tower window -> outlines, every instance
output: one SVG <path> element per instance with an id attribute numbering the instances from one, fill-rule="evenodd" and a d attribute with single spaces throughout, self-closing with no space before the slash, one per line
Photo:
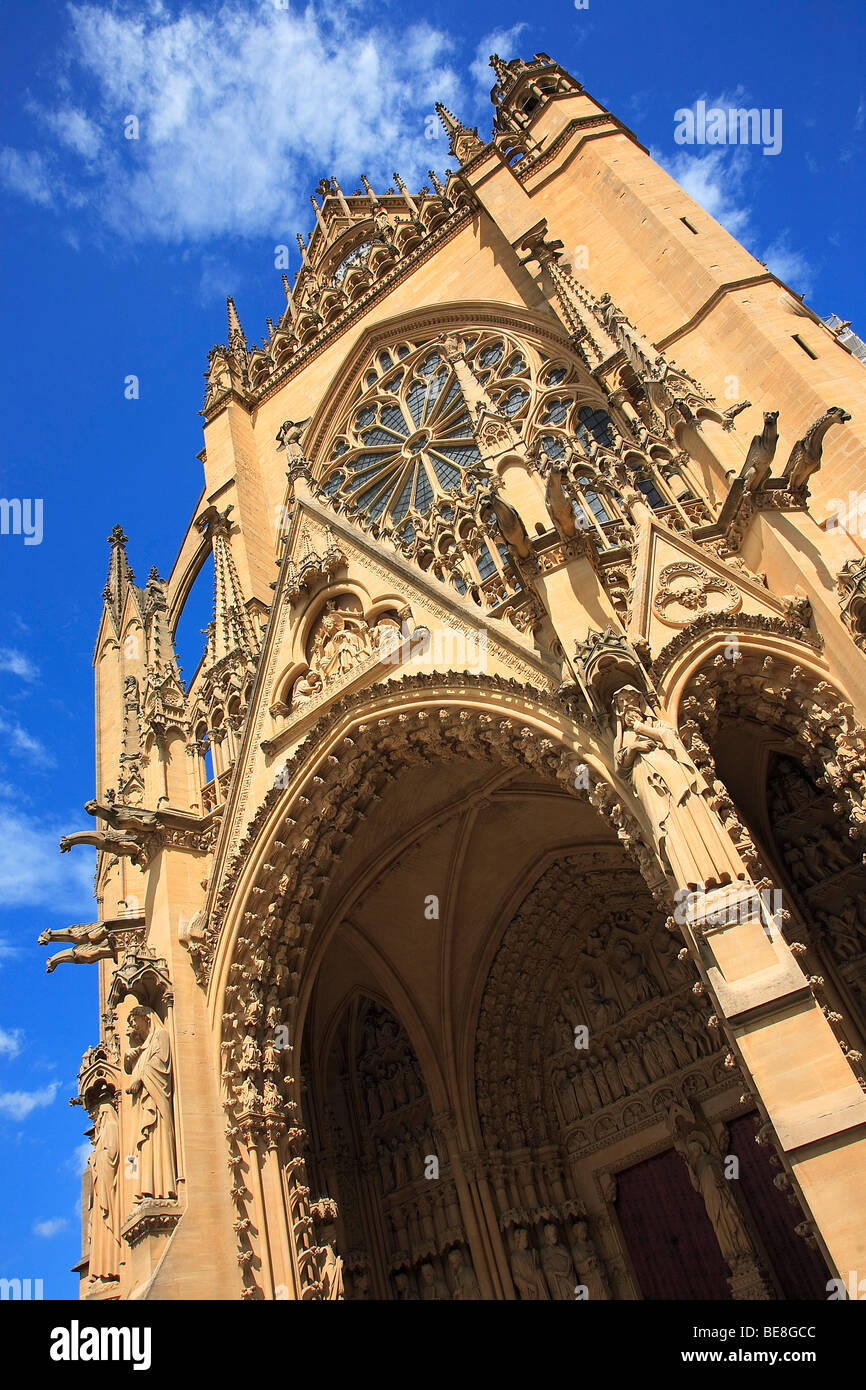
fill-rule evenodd
<path id="1" fill-rule="evenodd" d="M 793 339 L 808 356 L 814 360 L 817 360 L 817 355 L 801 338 L 798 334 L 793 334 Z"/>
<path id="2" fill-rule="evenodd" d="M 698 234 L 697 230 L 692 224 L 686 217 L 681 217 L 680 220 L 688 230 L 692 233 L 696 235 Z"/>

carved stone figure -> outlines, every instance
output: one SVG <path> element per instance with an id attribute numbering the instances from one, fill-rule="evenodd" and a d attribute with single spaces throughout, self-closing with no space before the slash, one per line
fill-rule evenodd
<path id="1" fill-rule="evenodd" d="M 541 1250 L 540 1259 L 551 1300 L 574 1300 L 575 1279 L 572 1259 L 567 1248 L 559 1242 L 559 1231 L 554 1223 L 548 1223 L 544 1228 L 544 1238 Z"/>
<path id="2" fill-rule="evenodd" d="M 519 1296 L 524 1301 L 536 1301 L 548 1299 L 547 1286 L 539 1266 L 536 1252 L 530 1249 L 527 1230 L 522 1227 L 516 1227 L 513 1234 L 514 1245 L 511 1253 L 510 1262 L 512 1277 Z"/>
<path id="3" fill-rule="evenodd" d="M 451 1301 L 451 1295 L 447 1285 L 438 1272 L 430 1262 L 425 1262 L 420 1266 L 421 1286 L 421 1301 Z"/>
<path id="4" fill-rule="evenodd" d="M 623 989 L 632 1006 L 648 1001 L 659 994 L 659 989 L 640 953 L 632 948 L 627 940 L 620 940 L 615 948 L 614 954 L 619 966 Z"/>
<path id="5" fill-rule="evenodd" d="M 711 1151 L 708 1139 L 698 1131 L 692 1131 L 677 1147 L 687 1164 L 692 1185 L 702 1198 L 722 1252 L 729 1264 L 744 1255 L 751 1257 L 754 1253 L 727 1181 L 724 1177 L 722 1159 Z"/>
<path id="6" fill-rule="evenodd" d="M 674 729 L 652 713 L 645 696 L 634 687 L 623 687 L 614 695 L 613 708 L 617 718 L 615 757 L 617 768 L 630 777 L 636 793 L 650 821 L 657 851 L 663 863 L 667 861 L 679 887 L 713 886 L 744 877 L 744 869 L 735 852 L 733 844 L 704 798 L 700 776 Z"/>
<path id="7" fill-rule="evenodd" d="M 114 952 L 108 929 L 103 923 L 96 922 L 85 924 L 75 924 L 65 929 L 45 930 L 38 936 L 38 944 L 43 945 L 53 941 L 70 941 L 75 943 L 71 948 L 57 953 L 46 961 L 46 973 L 52 973 L 60 963 L 90 963 L 103 959 L 113 958 Z"/>
<path id="8" fill-rule="evenodd" d="M 119 1160 L 119 1130 L 116 1110 L 113 1101 L 106 1099 L 100 1103 L 96 1120 L 92 1151 L 88 1159 L 91 1177 L 90 1245 L 88 1263 L 89 1279 L 96 1282 L 109 1282 L 118 1279 L 121 1248 L 120 1241 L 120 1212 L 118 1182 Z"/>
<path id="9" fill-rule="evenodd" d="M 456 1247 L 448 1252 L 448 1263 L 453 1289 L 453 1300 L 458 1301 L 479 1301 L 482 1297 L 479 1285 L 474 1270 L 465 1260 L 464 1253 L 460 1247 Z"/>
<path id="10" fill-rule="evenodd" d="M 610 1295 L 602 1264 L 589 1237 L 588 1226 L 584 1220 L 573 1223 L 572 1230 L 571 1256 L 578 1277 L 577 1281 L 586 1288 L 589 1300 L 608 1299 Z"/>
<path id="11" fill-rule="evenodd" d="M 124 1058 L 124 1069 L 133 1079 L 126 1093 L 132 1097 L 133 1147 L 137 1160 L 134 1182 L 134 1191 L 137 1201 L 149 1197 L 160 1199 L 175 1198 L 177 1194 L 177 1179 L 172 1101 L 173 1085 L 171 1053 L 168 1033 L 153 1009 L 138 1005 L 130 1012 L 127 1024 L 127 1036 L 130 1046 Z"/>

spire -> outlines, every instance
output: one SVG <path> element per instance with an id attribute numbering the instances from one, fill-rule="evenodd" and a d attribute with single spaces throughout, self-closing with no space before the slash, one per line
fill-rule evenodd
<path id="1" fill-rule="evenodd" d="M 179 677 L 179 669 L 174 644 L 168 622 L 169 607 L 164 580 L 154 565 L 150 571 L 145 589 L 144 609 L 146 641 L 146 668 L 149 679 L 159 680 L 168 674 Z"/>
<path id="2" fill-rule="evenodd" d="M 185 715 L 186 693 L 168 620 L 169 607 L 165 583 L 154 566 L 150 571 L 144 593 L 145 675 L 141 693 L 141 715 L 147 727 L 161 736 L 170 723 L 179 723 Z"/>
<path id="3" fill-rule="evenodd" d="M 441 198 L 446 199 L 446 189 L 436 174 L 434 170 L 430 169 L 427 171 L 436 192 Z"/>
<path id="4" fill-rule="evenodd" d="M 413 215 L 417 216 L 417 206 L 413 198 L 399 174 L 395 172 L 393 176 L 396 185 L 405 200 L 408 207 Z"/>
<path id="5" fill-rule="evenodd" d="M 107 581 L 102 594 L 113 621 L 115 628 L 119 628 L 126 595 L 133 583 L 135 576 L 129 564 L 125 548 L 129 540 L 119 523 L 113 529 L 106 541 L 112 546 Z"/>
<path id="6" fill-rule="evenodd" d="M 228 348 L 230 354 L 245 360 L 248 352 L 245 336 L 239 320 L 233 299 L 228 296 L 227 301 L 228 331 Z"/>
<path id="7" fill-rule="evenodd" d="M 485 147 L 479 137 L 477 128 L 470 128 L 464 125 L 441 103 L 437 102 L 434 106 L 450 142 L 450 153 L 463 164 Z"/>
<path id="8" fill-rule="evenodd" d="M 198 519 L 196 524 L 199 530 L 209 535 L 214 561 L 214 594 L 213 617 L 208 630 L 208 643 L 205 664 L 207 670 L 230 658 L 240 658 L 242 665 L 253 658 L 258 646 L 256 635 L 247 608 L 233 556 L 230 540 L 231 525 L 228 518 L 228 510 L 221 514 L 215 506 L 210 506 Z"/>

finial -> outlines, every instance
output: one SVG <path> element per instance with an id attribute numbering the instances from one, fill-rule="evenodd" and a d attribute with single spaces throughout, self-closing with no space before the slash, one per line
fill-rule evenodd
<path id="1" fill-rule="evenodd" d="M 498 54 L 492 54 L 489 59 L 490 66 L 493 68 L 499 83 L 503 83 L 507 82 L 510 76 L 507 66 Z"/>
<path id="2" fill-rule="evenodd" d="M 125 534 L 121 525 L 117 523 L 113 528 L 111 533 L 107 539 L 108 543 L 114 546 L 125 546 L 128 542 L 128 538 Z"/>
<path id="3" fill-rule="evenodd" d="M 360 179 L 365 190 L 370 197 L 375 199 L 376 195 L 366 176 L 362 174 Z"/>
<path id="4" fill-rule="evenodd" d="M 287 276 L 284 272 L 282 275 L 282 282 L 287 301 L 291 296 L 291 287 Z"/>
<path id="5" fill-rule="evenodd" d="M 434 187 L 437 193 L 440 197 L 446 197 L 446 190 L 436 174 L 431 168 L 428 172 Z"/>

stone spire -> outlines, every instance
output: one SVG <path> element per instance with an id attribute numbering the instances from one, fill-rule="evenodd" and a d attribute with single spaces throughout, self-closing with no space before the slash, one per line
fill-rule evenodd
<path id="1" fill-rule="evenodd" d="M 477 128 L 470 128 L 464 125 L 441 103 L 437 102 L 435 108 L 450 142 L 450 153 L 463 164 L 485 148 L 479 137 Z"/>
<path id="2" fill-rule="evenodd" d="M 119 523 L 113 529 L 107 540 L 112 547 L 107 581 L 103 593 L 105 603 L 114 625 L 115 629 L 119 629 L 124 604 L 127 593 L 133 584 L 135 576 L 129 564 L 125 548 L 129 540 Z"/>
<path id="3" fill-rule="evenodd" d="M 221 513 L 212 505 L 197 521 L 198 529 L 209 536 L 214 560 L 214 596 L 213 617 L 208 629 L 208 644 L 204 667 L 209 670 L 230 658 L 239 658 L 244 662 L 253 658 L 258 646 L 255 630 L 249 615 L 232 553 L 230 539 L 231 525 L 228 519 L 228 511 Z"/>
<path id="4" fill-rule="evenodd" d="M 185 715 L 186 694 L 168 621 L 168 600 L 164 581 L 154 566 L 150 572 L 144 593 L 145 671 L 141 705 L 142 717 L 149 728 L 158 735 L 162 735 L 170 723 L 181 724 Z"/>
<path id="5" fill-rule="evenodd" d="M 227 301 L 228 329 L 228 348 L 231 355 L 244 356 L 247 352 L 247 342 L 232 298 L 228 296 Z"/>

